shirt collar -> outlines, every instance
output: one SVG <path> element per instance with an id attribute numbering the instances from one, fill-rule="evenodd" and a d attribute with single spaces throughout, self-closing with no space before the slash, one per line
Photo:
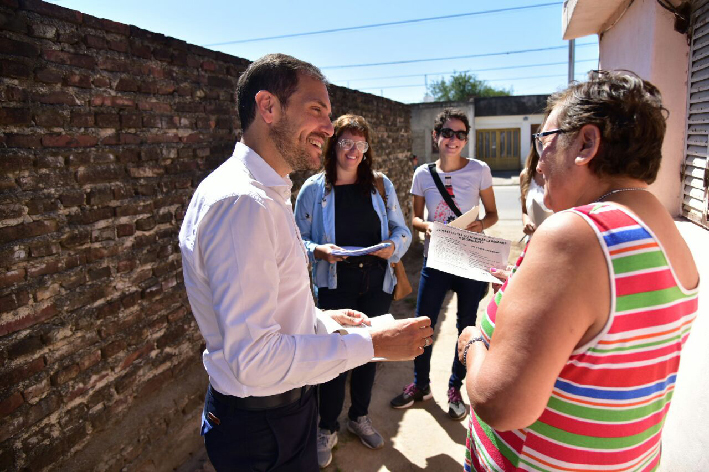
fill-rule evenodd
<path id="1" fill-rule="evenodd" d="M 292 186 L 292 182 L 288 175 L 282 177 L 257 153 L 242 142 L 237 142 L 234 151 L 233 157 L 244 164 L 254 179 L 265 186 L 273 188 L 286 199 L 290 198 Z"/>

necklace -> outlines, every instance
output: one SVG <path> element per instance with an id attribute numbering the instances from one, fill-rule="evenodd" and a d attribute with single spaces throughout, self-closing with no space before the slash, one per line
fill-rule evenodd
<path id="1" fill-rule="evenodd" d="M 595 200 L 596 202 L 600 202 L 604 200 L 606 198 L 617 193 L 627 191 L 648 191 L 648 189 L 646 188 L 635 187 L 633 188 L 624 188 L 612 190 L 604 194 Z"/>

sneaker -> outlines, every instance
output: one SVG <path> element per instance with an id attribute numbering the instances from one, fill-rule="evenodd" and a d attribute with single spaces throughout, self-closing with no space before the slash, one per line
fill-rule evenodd
<path id="1" fill-rule="evenodd" d="M 321 469 L 326 467 L 332 462 L 332 449 L 337 443 L 337 432 L 331 432 L 326 429 L 319 428 L 317 434 L 317 457 L 319 466 Z"/>
<path id="2" fill-rule="evenodd" d="M 378 449 L 384 446 L 384 442 L 382 437 L 373 427 L 370 419 L 367 415 L 358 417 L 357 421 L 349 420 L 347 426 L 350 432 L 358 436 L 364 445 L 371 449 Z"/>
<path id="3" fill-rule="evenodd" d="M 467 414 L 467 409 L 463 401 L 461 394 L 460 389 L 454 387 L 450 387 L 448 391 L 449 405 L 449 409 L 448 414 L 451 418 L 455 420 L 459 420 L 465 418 Z"/>
<path id="4" fill-rule="evenodd" d="M 432 398 L 432 394 L 429 386 L 427 386 L 422 389 L 416 386 L 415 383 L 411 383 L 403 389 L 403 393 L 391 400 L 390 405 L 394 408 L 408 408 L 416 401 L 423 401 Z"/>

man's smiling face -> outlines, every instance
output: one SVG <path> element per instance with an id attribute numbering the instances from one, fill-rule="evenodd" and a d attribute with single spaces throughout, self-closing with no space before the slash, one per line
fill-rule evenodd
<path id="1" fill-rule="evenodd" d="M 285 161 L 292 170 L 299 170 L 318 169 L 321 164 L 322 149 L 326 141 L 333 133 L 333 127 L 330 120 L 331 106 L 327 89 L 324 83 L 317 79 L 302 73 L 299 78 L 297 89 L 289 98 L 286 104 L 282 107 L 283 113 L 280 120 L 272 125 L 269 131 L 269 135 L 277 149 Z"/>

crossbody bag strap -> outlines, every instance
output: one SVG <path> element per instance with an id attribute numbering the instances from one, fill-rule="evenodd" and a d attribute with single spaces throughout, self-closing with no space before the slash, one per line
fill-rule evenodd
<path id="1" fill-rule="evenodd" d="M 442 197 L 446 203 L 456 216 L 458 217 L 462 215 L 462 212 L 458 208 L 442 182 L 435 168 L 435 163 L 429 163 L 428 167 L 432 177 Z"/>

